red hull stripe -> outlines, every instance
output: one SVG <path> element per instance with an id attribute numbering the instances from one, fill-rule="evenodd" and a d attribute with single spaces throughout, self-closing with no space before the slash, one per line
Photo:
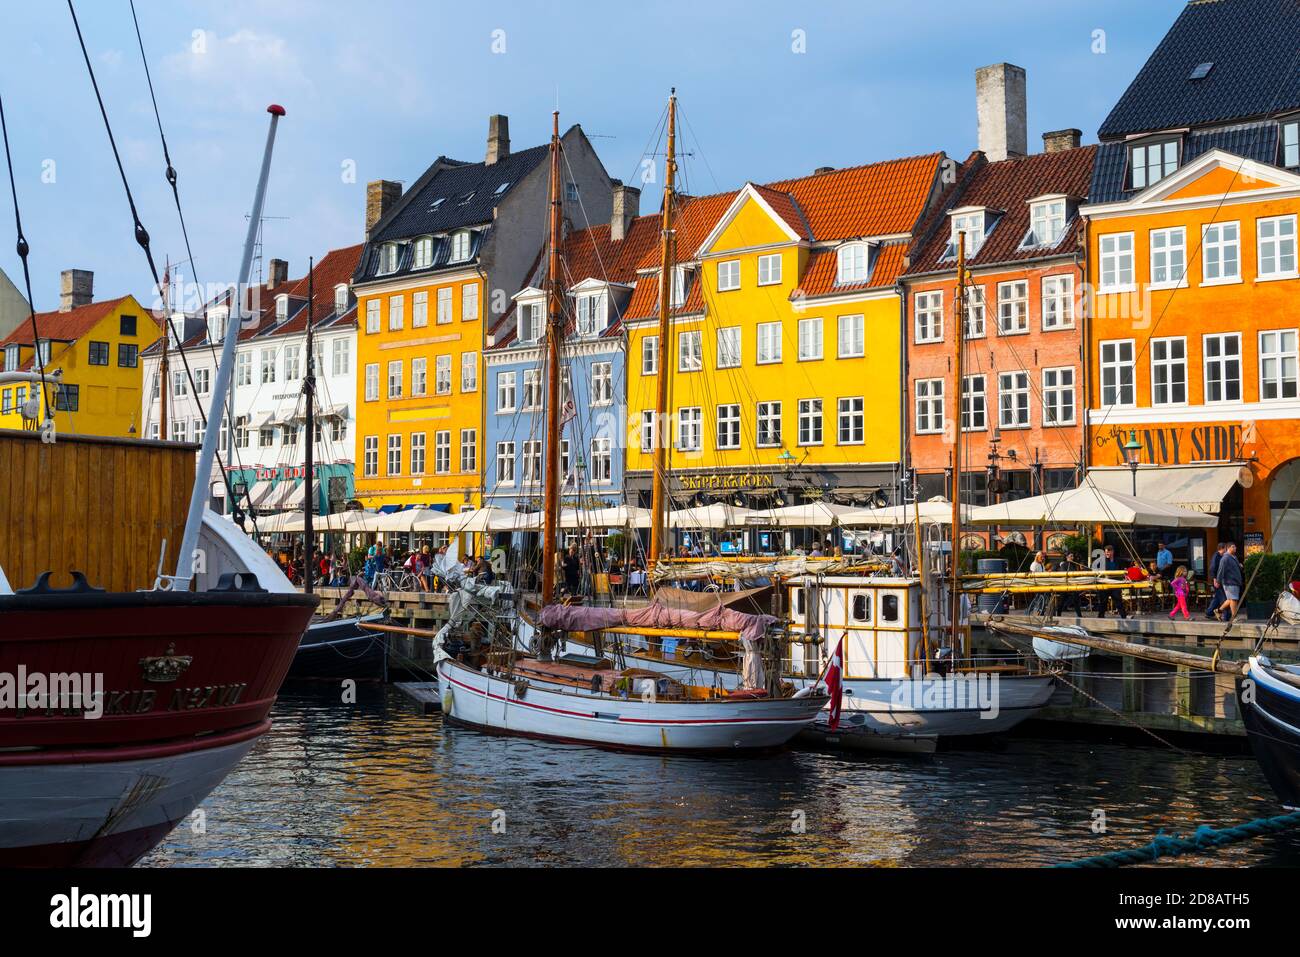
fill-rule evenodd
<path id="1" fill-rule="evenodd" d="M 260 723 L 220 734 L 158 744 L 128 747 L 52 750 L 33 752 L 0 753 L 0 767 L 43 765 L 99 763 L 163 758 L 236 744 L 261 736 L 269 730 L 272 723 L 269 718 Z"/>

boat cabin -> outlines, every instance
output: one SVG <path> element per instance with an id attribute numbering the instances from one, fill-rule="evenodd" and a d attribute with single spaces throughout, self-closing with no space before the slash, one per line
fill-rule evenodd
<path id="1" fill-rule="evenodd" d="M 794 578 L 787 584 L 792 636 L 788 657 L 783 664 L 789 673 L 817 677 L 840 639 L 844 639 L 844 679 L 906 678 L 920 674 L 925 655 L 920 583 L 914 578 L 844 576 Z M 814 636 L 821 638 L 817 644 L 799 640 Z"/>

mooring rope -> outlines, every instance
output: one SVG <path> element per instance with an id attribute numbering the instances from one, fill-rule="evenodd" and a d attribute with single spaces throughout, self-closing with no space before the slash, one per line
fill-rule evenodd
<path id="1" fill-rule="evenodd" d="M 1163 857 L 1174 857 L 1186 854 L 1211 852 L 1223 846 L 1271 834 L 1279 834 L 1300 825 L 1300 811 L 1268 818 L 1260 818 L 1228 828 L 1218 829 L 1202 824 L 1189 839 L 1176 835 L 1166 835 L 1162 828 L 1148 844 L 1136 848 L 1117 851 L 1075 861 L 1061 863 L 1053 866 L 1060 868 L 1113 868 L 1134 864 L 1154 862 Z"/>

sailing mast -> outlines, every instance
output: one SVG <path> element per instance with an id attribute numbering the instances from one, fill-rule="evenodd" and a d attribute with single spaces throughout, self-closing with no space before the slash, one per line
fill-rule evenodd
<path id="1" fill-rule="evenodd" d="M 953 393 L 956 418 L 953 443 L 952 521 L 951 568 L 952 582 L 951 605 L 951 636 L 954 657 L 961 650 L 961 614 L 960 563 L 961 519 L 960 480 L 961 470 L 962 402 L 966 267 L 965 269 L 965 234 L 957 231 L 958 247 L 955 332 L 956 354 L 954 366 L 955 386 Z"/>
<path id="2" fill-rule="evenodd" d="M 159 373 L 160 417 L 159 438 L 164 441 L 169 439 L 168 407 L 169 375 L 169 346 L 171 322 L 170 264 L 168 259 L 165 269 L 162 293 L 163 299 L 164 331 Z"/>
<path id="3" fill-rule="evenodd" d="M 558 536 L 560 476 L 560 397 L 561 389 L 560 344 L 564 331 L 560 247 L 562 224 L 561 174 L 558 111 L 554 111 L 551 147 L 549 251 L 547 285 L 548 322 L 547 335 L 547 357 L 546 450 L 542 555 L 542 581 L 541 602 L 544 607 L 553 601 L 555 590 L 556 564 L 559 559 Z"/>
<path id="4" fill-rule="evenodd" d="M 668 105 L 665 183 L 662 213 L 661 259 L 656 402 L 655 408 L 650 543 L 648 565 L 652 570 L 663 551 L 666 535 L 667 430 L 670 363 L 671 307 L 674 276 L 674 185 L 676 168 L 675 141 L 676 97 L 673 87 Z"/>
<path id="5" fill-rule="evenodd" d="M 307 319 L 306 324 L 306 374 L 303 385 L 303 392 L 305 400 L 305 429 L 304 534 L 303 587 L 306 594 L 313 593 L 313 572 L 314 532 L 313 522 L 314 504 L 314 429 L 315 367 L 313 332 L 314 288 L 314 260 L 309 257 Z"/>

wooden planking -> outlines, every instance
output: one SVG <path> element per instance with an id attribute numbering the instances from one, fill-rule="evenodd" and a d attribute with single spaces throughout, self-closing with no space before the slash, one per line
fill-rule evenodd
<path id="1" fill-rule="evenodd" d="M 42 443 L 39 434 L 0 429 L 0 562 L 13 588 L 29 587 L 43 570 L 52 570 L 55 587 L 69 584 L 71 570 L 84 571 L 92 584 L 113 591 L 128 591 L 152 586 L 162 539 L 167 538 L 167 570 L 174 566 L 194 478 L 193 446 L 148 441 L 60 435 L 54 443 Z"/>

